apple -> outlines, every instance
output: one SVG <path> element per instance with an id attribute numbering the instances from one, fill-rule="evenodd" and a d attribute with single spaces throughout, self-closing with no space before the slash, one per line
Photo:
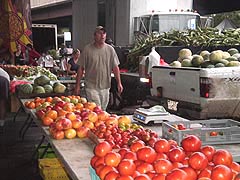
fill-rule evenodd
<path id="1" fill-rule="evenodd" d="M 87 117 L 89 112 L 90 112 L 90 110 L 84 109 L 83 111 L 82 109 L 81 116 L 82 118 Z"/>
<path id="2" fill-rule="evenodd" d="M 72 98 L 71 97 L 70 102 L 76 105 L 78 103 L 78 99 L 76 98 Z"/>
<path id="3" fill-rule="evenodd" d="M 80 119 L 76 119 L 72 121 L 72 128 L 77 129 L 82 126 L 83 123 L 82 122 Z"/>
<path id="4" fill-rule="evenodd" d="M 64 117 L 60 117 L 60 119 L 59 117 L 56 123 L 56 128 L 59 130 L 66 130 L 72 128 L 72 123 L 70 119 Z"/>
<path id="5" fill-rule="evenodd" d="M 61 100 L 62 101 L 57 101 L 55 105 L 60 106 L 62 109 L 66 103 L 67 102 L 65 102 Z"/>
<path id="6" fill-rule="evenodd" d="M 41 119 L 44 117 L 45 113 L 46 112 L 42 109 L 38 110 L 36 112 L 37 117 Z"/>
<path id="7" fill-rule="evenodd" d="M 99 113 L 103 111 L 101 107 L 102 106 L 96 105 L 97 106 L 93 108 L 93 111 L 98 114 Z"/>
<path id="8" fill-rule="evenodd" d="M 83 138 L 87 137 L 89 129 L 88 127 L 81 126 L 80 128 L 76 129 L 77 135 L 79 138 Z"/>
<path id="9" fill-rule="evenodd" d="M 92 122 L 88 120 L 83 120 L 82 123 L 83 121 L 83 126 L 90 128 L 88 129 L 93 129 L 95 127 L 93 122 Z"/>
<path id="10" fill-rule="evenodd" d="M 76 119 L 76 114 L 73 112 L 70 112 L 66 113 L 65 117 L 71 120 L 72 121 Z"/>
<path id="11" fill-rule="evenodd" d="M 50 105 L 45 108 L 46 110 L 47 111 L 52 110 L 53 106 Z"/>
<path id="12" fill-rule="evenodd" d="M 55 130 L 57 131 L 54 131 L 52 135 L 54 139 L 55 139 L 59 140 L 64 138 L 64 131 L 60 130 Z"/>
<path id="13" fill-rule="evenodd" d="M 71 103 L 69 102 L 71 102 L 70 98 L 66 97 L 65 96 L 62 100 L 65 102 Z"/>
<path id="14" fill-rule="evenodd" d="M 43 108 L 47 108 L 45 107 L 50 106 L 51 103 L 49 102 L 44 102 L 41 106 Z"/>
<path id="15" fill-rule="evenodd" d="M 52 108 L 54 110 L 58 111 L 63 108 L 61 107 L 60 106 L 55 104 Z"/>
<path id="16" fill-rule="evenodd" d="M 87 99 L 83 97 L 81 97 L 80 100 L 81 103 L 83 104 L 87 103 Z"/>
<path id="17" fill-rule="evenodd" d="M 98 120 L 98 116 L 96 112 L 92 111 L 88 113 L 88 120 L 94 123 L 95 122 Z"/>
<path id="18" fill-rule="evenodd" d="M 64 133 L 65 137 L 68 139 L 72 139 L 76 137 L 77 133 L 75 129 L 70 128 L 70 129 L 65 130 Z"/>
<path id="19" fill-rule="evenodd" d="M 107 120 L 110 116 L 110 114 L 109 113 L 105 111 L 102 111 L 96 114 L 98 114 L 98 120 L 103 121 Z"/>

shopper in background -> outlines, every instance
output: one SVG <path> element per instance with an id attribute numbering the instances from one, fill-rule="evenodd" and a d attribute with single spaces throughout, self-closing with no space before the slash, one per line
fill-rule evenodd
<path id="1" fill-rule="evenodd" d="M 102 26 L 98 26 L 95 30 L 94 35 L 94 42 L 87 45 L 84 49 L 81 55 L 79 64 L 80 66 L 77 73 L 75 92 L 77 94 L 79 94 L 80 86 L 80 79 L 84 76 L 85 88 L 86 92 L 87 100 L 91 102 L 95 102 L 98 106 L 99 104 L 103 110 L 106 110 L 109 100 L 109 92 L 111 85 L 111 73 L 113 72 L 117 82 L 118 93 L 122 93 L 123 89 L 121 82 L 119 69 L 118 64 L 119 66 L 119 60 L 115 51 L 112 46 L 105 43 L 106 39 L 106 31 Z"/>
<path id="2" fill-rule="evenodd" d="M 0 108 L 1 106 L 0 111 L 0 126 L 3 126 L 4 125 L 7 109 L 8 100 L 9 96 L 9 90 L 10 78 L 7 72 L 1 68 L 0 69 Z"/>
<path id="3" fill-rule="evenodd" d="M 22 51 L 22 47 L 21 44 L 17 44 L 17 49 L 15 53 L 14 51 L 14 57 L 15 65 L 25 65 L 25 61 L 26 61 L 25 57 L 25 53 Z"/>
<path id="4" fill-rule="evenodd" d="M 80 55 L 80 50 L 78 49 L 74 49 L 76 50 L 73 50 L 72 56 L 68 62 L 67 65 L 67 74 L 70 75 L 76 74 L 78 70 L 79 66 L 77 63 L 78 63 Z"/>
<path id="5" fill-rule="evenodd" d="M 38 65 L 36 60 L 40 58 L 41 56 L 33 47 L 31 44 L 27 44 L 26 47 L 26 53 L 25 51 L 26 61 L 27 65 L 32 66 L 36 66 Z"/>

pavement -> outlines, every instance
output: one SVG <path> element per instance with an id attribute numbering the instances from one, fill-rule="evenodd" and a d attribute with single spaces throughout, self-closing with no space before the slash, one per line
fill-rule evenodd
<path id="1" fill-rule="evenodd" d="M 26 133 L 24 139 L 19 136 L 19 132 L 21 128 L 26 117 L 26 113 L 20 113 L 17 117 L 15 123 L 13 120 L 15 113 L 8 113 L 5 121 L 3 126 L 0 127 L 0 175 L 1 173 L 0 179 L 3 180 L 40 180 L 42 179 L 38 171 L 38 162 L 36 158 L 32 158 L 33 153 L 35 149 L 35 145 L 40 141 L 41 137 L 41 133 L 37 127 L 31 127 Z"/>

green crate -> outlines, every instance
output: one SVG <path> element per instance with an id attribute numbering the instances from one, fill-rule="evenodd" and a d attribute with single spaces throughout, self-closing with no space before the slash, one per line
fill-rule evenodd
<path id="1" fill-rule="evenodd" d="M 187 121 L 167 122 L 163 122 L 162 125 L 162 134 L 163 138 L 167 139 L 171 139 L 175 140 L 179 144 L 181 143 L 182 139 L 186 137 L 188 135 L 194 135 L 198 136 L 201 140 L 203 145 L 208 144 L 208 145 L 219 144 L 229 144 L 240 143 L 240 122 L 230 119 L 211 119 L 209 120 L 201 120 Z M 182 123 L 186 128 L 185 130 L 180 130 L 176 128 L 178 124 Z"/>
<path id="2" fill-rule="evenodd" d="M 45 158 L 56 158 L 56 154 L 55 153 L 50 146 L 47 151 L 43 157 L 42 156 L 42 155 L 44 151 L 47 146 L 48 145 L 41 145 L 38 150 L 37 155 L 38 159 L 42 158 L 40 157 Z"/>

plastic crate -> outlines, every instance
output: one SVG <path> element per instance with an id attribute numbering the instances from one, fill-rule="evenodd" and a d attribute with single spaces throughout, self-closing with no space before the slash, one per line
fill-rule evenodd
<path id="1" fill-rule="evenodd" d="M 70 180 L 70 179 L 67 174 L 62 165 L 57 158 L 53 158 L 49 159 L 50 158 L 46 158 L 44 159 L 39 159 L 39 169 L 41 177 L 45 180 Z"/>
<path id="2" fill-rule="evenodd" d="M 89 171 L 91 179 L 92 180 L 100 180 L 100 179 L 93 168 L 91 166 L 89 167 Z"/>
<path id="3" fill-rule="evenodd" d="M 240 123 L 231 119 L 212 119 L 208 120 L 201 120 L 187 121 L 167 122 L 163 122 L 162 125 L 162 134 L 163 138 L 167 139 L 171 139 L 175 140 L 179 144 L 181 143 L 182 139 L 186 137 L 188 135 L 195 135 L 199 137 L 202 141 L 202 144 L 229 144 L 240 143 Z M 183 124 L 186 128 L 185 130 L 181 130 L 177 129 L 177 124 Z"/>
<path id="4" fill-rule="evenodd" d="M 42 156 L 43 153 L 45 149 L 47 146 L 48 145 L 41 145 L 38 149 L 37 155 L 38 159 L 42 158 L 40 157 L 44 158 L 56 158 L 56 154 L 54 152 L 50 146 L 47 151 L 44 155 L 43 157 Z"/>

